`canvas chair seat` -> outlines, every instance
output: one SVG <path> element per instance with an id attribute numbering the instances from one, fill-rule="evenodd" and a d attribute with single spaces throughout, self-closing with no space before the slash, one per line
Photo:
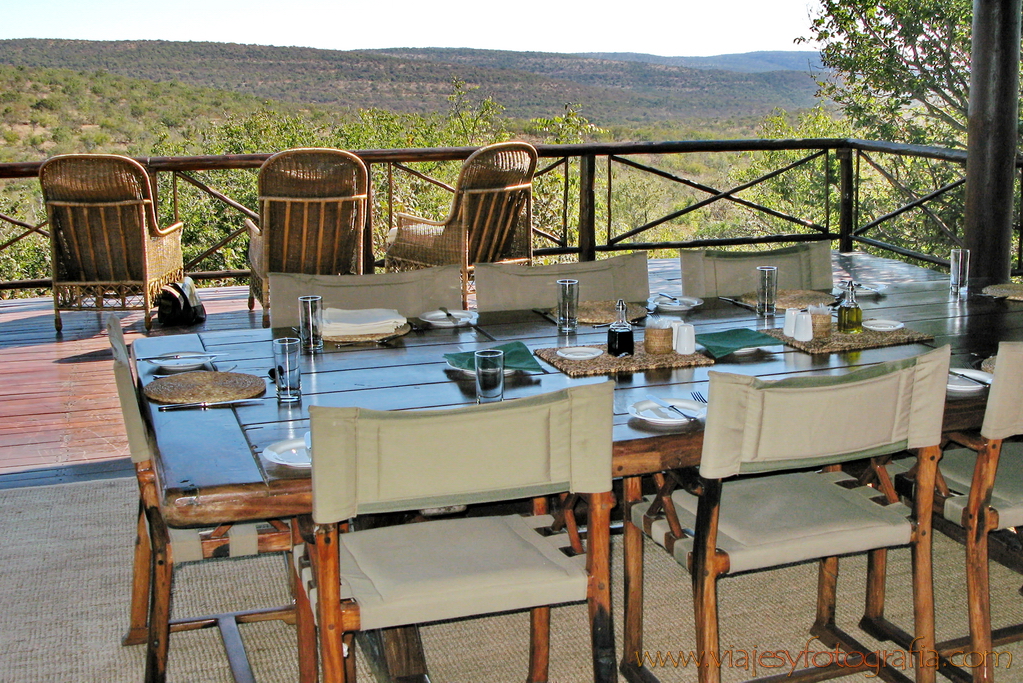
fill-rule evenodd
<path id="1" fill-rule="evenodd" d="M 798 473 L 734 481 L 723 488 L 717 547 L 728 554 L 731 573 L 776 566 L 836 555 L 859 553 L 876 548 L 907 545 L 912 536 L 911 509 L 900 503 L 882 505 L 877 502 L 878 490 L 863 486 L 848 488 L 841 483 L 854 481 L 844 474 L 839 473 Z M 651 539 L 666 549 L 670 546 L 673 557 L 684 566 L 693 547 L 692 537 L 671 543 L 669 524 L 663 518 L 649 523 Z M 695 529 L 698 498 L 685 491 L 675 491 L 672 496 L 683 528 Z M 633 523 L 643 529 L 646 510 L 643 506 L 634 506 L 631 511 Z M 653 503 L 655 496 L 647 496 L 647 503 Z"/>
<path id="2" fill-rule="evenodd" d="M 590 262 L 577 262 L 538 266 L 529 266 L 510 264 L 477 264 L 475 275 L 478 311 L 525 310 L 535 308 L 554 308 L 557 304 L 557 280 L 564 278 L 578 279 L 579 283 L 579 301 L 599 301 L 623 299 L 630 302 L 645 302 L 650 295 L 647 252 L 636 253 Z"/>
<path id="3" fill-rule="evenodd" d="M 362 629 L 375 629 L 461 617 L 471 614 L 487 614 L 585 600 L 587 593 L 585 554 L 570 558 L 561 550 L 569 545 L 567 534 L 542 536 L 535 528 L 552 522 L 550 517 L 505 516 L 439 520 L 392 529 L 373 529 L 340 535 L 341 599 L 355 599 L 359 604 Z M 316 610 L 316 592 L 310 598 Z"/>
<path id="4" fill-rule="evenodd" d="M 1005 442 L 1002 446 L 998 467 L 989 505 L 998 513 L 997 529 L 1004 529 L 1023 525 L 1023 469 L 1019 465 L 1023 458 L 1023 443 Z M 945 500 L 944 518 L 956 524 L 962 524 L 962 514 L 968 505 L 970 488 L 977 456 L 976 452 L 968 449 L 953 449 L 945 452 L 940 464 L 940 469 L 950 489 L 958 494 Z"/>

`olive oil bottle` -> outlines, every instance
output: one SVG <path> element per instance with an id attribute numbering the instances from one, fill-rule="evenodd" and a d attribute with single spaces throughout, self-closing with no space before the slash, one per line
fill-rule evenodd
<path id="1" fill-rule="evenodd" d="M 838 309 L 838 322 L 837 327 L 839 333 L 856 334 L 861 333 L 863 329 L 862 325 L 863 315 L 862 310 L 856 301 L 855 290 L 855 286 L 852 280 L 846 281 L 846 290 L 844 298 Z"/>

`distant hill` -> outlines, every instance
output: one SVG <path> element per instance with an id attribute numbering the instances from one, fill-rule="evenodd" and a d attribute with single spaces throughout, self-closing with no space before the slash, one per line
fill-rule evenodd
<path id="1" fill-rule="evenodd" d="M 715 58 L 659 58 L 648 55 L 618 55 L 613 58 L 546 53 L 461 49 L 404 49 L 345 51 L 216 43 L 153 41 L 90 41 L 21 39 L 0 41 L 0 64 L 108 73 L 160 82 L 172 81 L 288 102 L 424 113 L 446 110 L 453 78 L 464 80 L 505 106 L 507 115 L 522 118 L 556 116 L 567 103 L 579 104 L 585 117 L 600 125 L 760 116 L 775 108 L 794 110 L 814 105 L 816 86 L 807 69 L 738 69 L 741 63 L 766 65 L 770 58 L 739 55 L 721 56 L 734 70 L 698 68 L 660 61 L 666 59 L 711 59 Z M 774 57 L 779 65 L 792 65 L 807 55 L 789 60 Z M 750 53 L 754 55 L 782 55 L 786 53 Z"/>
<path id="2" fill-rule="evenodd" d="M 599 59 L 606 59 L 620 61 L 635 61 L 647 63 L 703 69 L 714 69 L 750 73 L 777 71 L 819 72 L 824 69 L 820 53 L 815 51 L 759 51 L 755 52 L 701 57 L 667 57 L 637 53 L 578 53 L 578 56 Z"/>

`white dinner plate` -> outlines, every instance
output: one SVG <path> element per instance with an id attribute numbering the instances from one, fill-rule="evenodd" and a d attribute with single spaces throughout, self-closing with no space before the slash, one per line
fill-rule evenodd
<path id="1" fill-rule="evenodd" d="M 892 331 L 900 329 L 904 327 L 904 323 L 895 320 L 879 319 L 870 319 L 862 321 L 862 326 L 867 329 L 877 331 Z"/>
<path id="2" fill-rule="evenodd" d="M 678 301 L 677 303 L 666 297 L 660 296 L 656 296 L 651 299 L 658 310 L 665 312 L 683 312 L 704 304 L 703 300 L 695 297 L 677 297 Z"/>
<path id="3" fill-rule="evenodd" d="M 311 460 L 308 445 L 308 432 L 305 437 L 289 439 L 276 442 L 265 448 L 262 454 L 265 459 L 271 462 L 295 468 L 311 468 Z"/>
<path id="4" fill-rule="evenodd" d="M 472 311 L 454 310 L 450 311 L 451 315 L 455 320 L 448 317 L 443 311 L 437 310 L 423 313 L 418 316 L 420 320 L 428 323 L 432 326 L 440 328 L 449 328 L 466 326 L 471 324 L 475 316 Z"/>
<path id="5" fill-rule="evenodd" d="M 572 360 L 586 360 L 598 357 L 603 355 L 604 351 L 600 349 L 591 347 L 568 347 L 556 350 L 557 355 L 564 358 Z"/>
<path id="6" fill-rule="evenodd" d="M 154 358 L 147 361 L 165 372 L 181 372 L 199 369 L 206 365 L 212 358 L 211 354 L 202 352 L 176 352 L 168 355 L 176 355 L 180 357 L 176 358 Z"/>
<path id="7" fill-rule="evenodd" d="M 981 393 L 987 388 L 986 384 L 989 384 L 993 379 L 993 374 L 978 370 L 966 368 L 953 368 L 954 371 L 967 377 L 961 377 L 950 374 L 948 377 L 947 388 L 947 393 L 964 395 Z M 979 383 L 967 378 L 974 378 L 985 384 Z"/>
<path id="8" fill-rule="evenodd" d="M 687 419 L 668 409 L 664 408 L 649 400 L 641 400 L 629 406 L 630 415 L 646 422 L 658 425 L 682 425 L 693 421 Z M 664 398 L 665 402 L 672 404 L 688 414 L 693 415 L 698 419 L 702 419 L 706 416 L 707 408 L 706 404 L 690 400 L 671 398 Z"/>

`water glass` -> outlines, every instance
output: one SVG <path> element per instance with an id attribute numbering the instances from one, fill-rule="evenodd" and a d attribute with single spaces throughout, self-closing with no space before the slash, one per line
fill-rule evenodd
<path id="1" fill-rule="evenodd" d="M 558 287 L 558 302 L 557 311 L 558 329 L 560 333 L 569 333 L 577 331 L 578 318 L 579 281 L 574 279 L 561 279 L 557 281 Z"/>
<path id="2" fill-rule="evenodd" d="M 956 248 L 951 250 L 950 257 L 950 290 L 957 291 L 967 288 L 969 275 L 970 253 L 969 249 Z"/>
<path id="3" fill-rule="evenodd" d="M 504 388 L 504 352 L 496 349 L 475 351 L 475 370 L 477 403 L 487 403 L 503 400 Z"/>
<path id="4" fill-rule="evenodd" d="M 302 345 L 302 340 L 298 338 L 281 338 L 273 340 L 274 381 L 276 385 L 278 403 L 294 403 L 301 400 L 301 382 L 300 353 Z"/>
<path id="5" fill-rule="evenodd" d="M 777 290 L 777 267 L 773 266 L 757 266 L 757 314 L 760 316 L 773 316 L 775 313 Z"/>
<path id="6" fill-rule="evenodd" d="M 303 349 L 310 352 L 321 350 L 323 346 L 321 331 L 322 321 L 322 297 L 315 295 L 299 296 L 299 335 L 301 339 Z"/>

